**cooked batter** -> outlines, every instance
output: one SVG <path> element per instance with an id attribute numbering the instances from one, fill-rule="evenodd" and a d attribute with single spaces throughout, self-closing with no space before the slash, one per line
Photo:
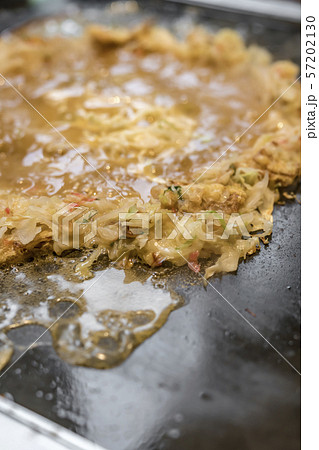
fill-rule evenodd
<path id="1" fill-rule="evenodd" d="M 90 276 L 90 265 L 103 252 L 126 268 L 138 260 L 154 267 L 168 261 L 176 265 L 188 264 L 195 271 L 201 270 L 197 258 L 219 255 L 218 262 L 206 270 L 206 278 L 218 272 L 236 270 L 239 259 L 257 251 L 260 241 L 271 234 L 273 204 L 278 198 L 278 187 L 291 185 L 300 174 L 300 86 L 297 82 L 284 93 L 296 78 L 299 68 L 287 61 L 272 62 L 267 50 L 255 47 L 246 47 L 239 35 L 232 30 L 222 30 L 215 35 L 196 27 L 184 41 L 179 41 L 167 30 L 146 24 L 134 29 L 108 28 L 98 25 L 88 26 L 81 37 L 44 37 L 28 28 L 0 39 L 0 70 L 5 78 L 0 78 L 0 171 L 0 245 L 2 262 L 18 258 L 44 247 L 59 254 L 75 245 L 71 238 L 69 245 L 55 240 L 52 231 L 56 213 L 66 206 L 70 212 L 84 206 L 91 212 L 81 228 L 84 237 L 94 216 L 98 231 L 84 246 L 95 249 L 90 258 L 76 268 L 83 277 Z M 227 239 L 222 238 L 229 218 L 234 212 L 241 218 L 252 237 L 242 236 L 241 229 Z M 138 213 L 149 213 L 149 234 L 135 232 Z M 187 213 L 191 214 L 186 222 L 191 239 L 179 232 L 171 239 L 175 221 L 180 221 Z M 198 220 L 198 212 L 209 218 L 213 213 L 213 239 L 207 237 L 204 220 Z M 119 212 L 127 214 L 125 239 L 120 235 Z M 155 217 L 162 213 L 162 234 L 160 240 L 155 234 Z M 264 114 L 265 110 L 280 96 L 279 100 Z"/>

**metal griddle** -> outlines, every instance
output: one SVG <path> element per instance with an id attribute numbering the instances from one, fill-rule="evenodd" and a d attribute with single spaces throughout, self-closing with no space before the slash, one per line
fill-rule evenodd
<path id="1" fill-rule="evenodd" d="M 138 347 L 123 364 L 110 370 L 100 370 L 72 366 L 60 359 L 52 348 L 49 333 L 42 338 L 36 347 L 26 353 L 0 380 L 0 393 L 35 412 L 111 450 L 150 450 L 154 449 L 191 450 L 295 450 L 300 448 L 300 377 L 210 286 L 205 287 L 194 273 L 191 282 L 183 282 L 186 277 L 186 269 L 181 267 L 176 289 L 185 299 L 185 306 L 173 312 L 164 327 Z M 213 284 L 233 306 L 299 370 L 300 366 L 300 205 L 296 202 L 289 202 L 282 206 L 276 206 L 274 214 L 274 230 L 270 245 L 240 265 L 237 272 L 212 279 Z M 248 40 L 268 47 L 277 58 L 289 58 L 299 63 L 299 26 L 282 20 L 275 21 L 204 8 L 191 7 L 188 12 L 206 25 L 231 26 L 241 30 Z M 161 23 L 168 24 L 190 7 L 151 1 L 141 2 L 142 14 L 151 14 Z M 18 344 L 14 359 L 44 330 L 40 327 L 32 326 L 10 331 L 10 338 Z M 21 10 L 0 20 L 2 28 L 53 12 L 47 7 L 44 9 Z"/>

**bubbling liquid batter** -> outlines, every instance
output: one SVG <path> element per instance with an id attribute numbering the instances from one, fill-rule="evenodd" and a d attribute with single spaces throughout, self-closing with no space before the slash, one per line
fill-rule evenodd
<path id="1" fill-rule="evenodd" d="M 5 333 L 12 328 L 28 324 L 39 324 L 50 328 L 54 346 L 59 355 L 71 363 L 104 368 L 111 367 L 123 361 L 137 345 L 163 325 L 171 311 L 182 302 L 167 290 L 154 289 L 154 276 L 144 274 L 145 282 L 124 283 L 141 262 L 154 269 L 166 262 L 179 266 L 186 264 L 196 273 L 201 269 L 198 258 L 219 257 L 204 273 L 207 278 L 217 273 L 236 271 L 240 259 L 257 251 L 262 239 L 265 243 L 272 230 L 272 213 L 274 202 L 279 199 L 278 188 L 292 184 L 300 174 L 300 84 L 294 82 L 299 68 L 287 61 L 273 62 L 267 50 L 246 46 L 240 36 L 232 30 L 222 30 L 214 35 L 201 28 L 196 28 L 182 41 L 164 29 L 144 23 L 133 29 L 103 27 L 95 24 L 80 28 L 76 36 L 46 36 L 46 21 L 40 25 L 27 27 L 0 39 L 0 153 L 0 262 L 5 264 L 2 271 L 4 289 L 1 301 L 0 368 L 9 361 L 14 348 Z M 92 217 L 97 224 L 97 233 L 84 245 L 86 257 L 71 263 L 66 254 L 76 248 L 71 230 L 67 229 L 71 239 L 62 243 L 54 237 L 55 216 L 67 206 L 69 214 L 84 206 L 90 217 L 81 222 L 83 236 Z M 249 233 L 248 239 L 239 232 L 226 240 L 222 238 L 226 222 L 234 212 L 241 217 Z M 223 214 L 224 219 L 214 222 L 214 239 L 208 239 L 203 224 L 195 219 L 197 212 L 207 217 L 213 213 Z M 172 240 L 173 223 L 169 216 L 180 222 L 185 214 L 189 214 L 188 226 L 193 232 L 190 239 L 177 234 Z M 134 234 L 134 218 L 137 213 L 148 213 L 150 226 L 149 235 Z M 101 265 L 102 274 L 90 269 L 103 258 L 129 271 L 125 272 Z M 118 221 L 120 213 L 127 214 L 126 237 L 120 237 Z M 159 239 L 154 231 L 156 214 L 161 214 L 163 233 Z M 33 256 L 35 260 L 22 266 L 7 266 L 9 262 Z M 77 299 L 76 304 L 55 323 L 60 314 Z M 34 276 L 37 270 L 43 271 L 39 285 Z"/>
<path id="2" fill-rule="evenodd" d="M 196 172 L 214 162 L 233 142 L 271 103 L 271 92 L 265 92 L 263 77 L 255 73 L 253 64 L 229 67 L 227 71 L 218 67 L 208 67 L 196 61 L 179 60 L 171 53 L 139 53 L 128 48 L 111 47 L 104 50 L 93 45 L 90 37 L 40 39 L 25 31 L 21 42 L 16 36 L 2 43 L 10 54 L 10 60 L 5 61 L 4 74 L 48 121 L 69 141 L 70 145 L 6 83 L 1 88 L 1 188 L 12 192 L 35 196 L 84 192 L 93 197 L 107 192 L 110 197 L 119 197 L 117 190 L 123 195 L 149 198 L 151 188 L 158 180 L 166 184 L 168 180 L 186 184 L 192 181 Z M 229 150 L 239 153 L 263 132 L 259 123 Z M 90 162 L 84 160 L 79 153 Z"/>
<path id="3" fill-rule="evenodd" d="M 119 364 L 128 357 L 134 348 L 155 332 L 165 323 L 170 312 L 184 303 L 167 285 L 167 269 L 162 269 L 154 273 L 142 267 L 126 272 L 108 266 L 107 261 L 99 261 L 99 266 L 94 278 L 80 283 L 73 271 L 75 259 L 43 256 L 36 260 L 2 270 L 0 281 L 1 285 L 0 306 L 0 370 L 10 361 L 14 348 L 13 344 L 5 333 L 18 327 L 34 324 L 48 328 L 53 340 L 53 347 L 62 358 L 73 364 L 102 368 L 109 368 Z"/>

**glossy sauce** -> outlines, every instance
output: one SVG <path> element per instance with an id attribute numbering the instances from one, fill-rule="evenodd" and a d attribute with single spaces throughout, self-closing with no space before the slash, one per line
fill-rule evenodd
<path id="1" fill-rule="evenodd" d="M 93 196 L 119 196 L 114 187 L 125 196 L 138 195 L 147 200 L 151 186 L 158 183 L 190 183 L 197 171 L 211 165 L 260 114 L 270 102 L 268 96 L 263 94 L 262 83 L 250 65 L 240 66 L 225 71 L 177 59 L 171 54 L 137 54 L 122 48 L 102 50 L 95 47 L 87 37 L 66 39 L 60 37 L 39 41 L 26 30 L 22 33 L 33 45 L 31 56 L 19 55 L 18 50 L 12 49 L 23 59 L 23 64 L 5 72 L 6 77 L 56 130 L 51 126 L 5 82 L 0 88 L 0 153 L 1 189 L 34 196 L 59 194 L 63 196 L 72 191 L 85 192 Z M 151 113 L 135 125 L 138 133 L 134 146 L 116 145 L 118 134 L 128 126 L 116 120 L 118 113 L 129 120 L 139 109 L 147 112 L 148 104 L 164 109 L 163 127 L 168 136 L 173 131 L 175 138 L 163 146 L 163 142 L 146 142 L 143 133 L 156 120 Z M 261 121 L 230 149 L 229 153 L 243 151 L 260 133 Z M 174 127 L 170 119 L 175 116 L 193 122 L 187 134 L 184 127 Z M 115 119 L 112 131 L 102 123 L 108 124 Z"/>
<path id="2" fill-rule="evenodd" d="M 6 194 L 17 193 L 26 196 L 65 196 L 73 191 L 93 197 L 139 196 L 147 201 L 152 187 L 157 184 L 186 184 L 191 182 L 198 171 L 208 167 L 231 146 L 229 153 L 241 153 L 262 134 L 263 118 L 237 142 L 237 138 L 270 104 L 270 94 L 263 91 L 263 82 L 249 63 L 224 70 L 205 65 L 179 60 L 171 54 L 131 52 L 125 48 L 101 49 L 94 46 L 88 37 L 43 39 L 32 36 L 31 29 L 26 28 L 18 33 L 26 41 L 18 42 L 9 37 L 6 43 L 10 55 L 3 70 L 6 78 L 23 95 L 25 100 L 7 83 L 2 82 L 0 89 L 0 187 Z M 59 355 L 71 363 L 103 368 L 111 367 L 120 363 L 144 340 L 164 324 L 170 312 L 183 302 L 165 288 L 167 282 L 150 270 L 126 273 L 103 266 L 95 268 L 103 271 L 103 281 L 94 285 L 99 273 L 91 280 L 80 283 L 74 274 L 74 267 L 79 258 L 69 261 L 50 255 L 41 259 L 41 254 L 34 262 L 8 267 L 3 272 L 3 288 L 0 300 L 0 369 L 9 361 L 14 347 L 6 335 L 10 329 L 29 324 L 39 324 L 50 328 L 54 346 Z M 56 318 L 75 302 L 69 311 L 55 323 Z M 147 131 L 151 128 L 155 133 L 155 137 Z"/>
<path id="3" fill-rule="evenodd" d="M 100 261 L 96 267 L 98 271 L 93 279 L 80 283 L 73 270 L 76 259 L 41 255 L 33 261 L 9 267 L 1 271 L 0 276 L 1 289 L 0 300 L 0 370 L 8 364 L 13 353 L 14 345 L 6 335 L 11 330 L 17 327 L 35 324 L 49 328 L 55 350 L 64 359 L 70 363 L 99 368 L 109 368 L 117 365 L 127 358 L 136 347 L 160 328 L 166 321 L 171 311 L 182 305 L 182 299 L 171 290 L 170 283 L 174 277 L 169 270 L 171 281 L 167 282 L 167 269 L 160 269 L 155 273 L 143 267 L 132 269 L 126 272 L 109 267 L 107 262 Z"/>

